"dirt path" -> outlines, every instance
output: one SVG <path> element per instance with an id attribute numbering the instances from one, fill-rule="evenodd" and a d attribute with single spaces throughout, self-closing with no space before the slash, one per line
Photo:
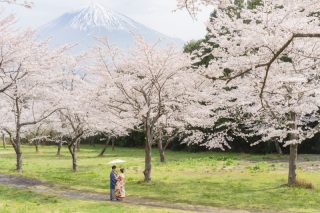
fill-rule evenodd
<path id="1" fill-rule="evenodd" d="M 125 201 L 110 201 L 108 195 L 101 193 L 96 193 L 94 192 L 65 189 L 65 187 L 61 187 L 57 185 L 50 184 L 49 182 L 23 177 L 0 173 L 0 184 L 3 185 L 19 188 L 27 188 L 32 191 L 42 193 L 47 193 L 59 195 L 72 198 L 81 199 L 86 199 L 102 201 L 111 202 L 119 202 L 131 205 L 137 205 L 146 206 L 176 210 L 197 212 L 220 213 L 277 213 L 272 211 L 255 210 L 237 209 L 225 209 L 213 207 L 204 206 L 190 205 L 183 203 L 171 203 L 158 199 L 154 199 L 138 197 L 134 197 L 130 196 L 125 199 Z"/>
<path id="2" fill-rule="evenodd" d="M 12 175 L 1 173 L 0 174 L 0 184 L 12 187 L 21 188 L 28 188 L 36 186 L 40 186 L 49 184 L 49 182 L 42 181 L 35 179 L 28 178 Z"/>

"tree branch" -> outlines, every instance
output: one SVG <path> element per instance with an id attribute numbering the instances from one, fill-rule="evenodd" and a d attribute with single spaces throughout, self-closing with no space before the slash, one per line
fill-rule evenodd
<path id="1" fill-rule="evenodd" d="M 307 34 L 300 33 L 298 34 L 293 34 L 291 38 L 276 52 L 275 52 L 273 57 L 272 57 L 268 63 L 260 64 L 253 66 L 256 68 L 258 68 L 268 66 L 270 67 L 272 64 L 279 56 L 292 42 L 294 38 L 320 38 L 320 33 L 311 34 L 307 33 Z M 227 81 L 227 84 L 234 79 L 248 73 L 254 69 L 252 68 L 250 68 L 236 75 L 231 77 L 223 78 L 209 77 L 208 75 L 204 76 L 212 80 L 223 80 Z"/>
<path id="2" fill-rule="evenodd" d="M 16 150 L 17 146 L 13 139 L 12 133 L 6 128 L 3 128 L 8 134 L 10 138 L 10 142 L 11 142 L 15 150 Z"/>
<path id="3" fill-rule="evenodd" d="M 21 123 L 19 126 L 19 128 L 23 126 L 36 124 L 47 118 L 57 111 L 62 109 L 60 108 L 58 109 L 56 109 L 50 113 L 46 116 L 36 121 L 30 122 Z"/>

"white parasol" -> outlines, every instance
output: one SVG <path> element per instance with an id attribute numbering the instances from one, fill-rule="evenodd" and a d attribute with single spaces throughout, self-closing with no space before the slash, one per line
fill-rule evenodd
<path id="1" fill-rule="evenodd" d="M 113 160 L 107 163 L 108 164 L 115 164 L 119 163 L 126 162 L 126 161 L 118 159 L 114 159 L 116 160 Z"/>

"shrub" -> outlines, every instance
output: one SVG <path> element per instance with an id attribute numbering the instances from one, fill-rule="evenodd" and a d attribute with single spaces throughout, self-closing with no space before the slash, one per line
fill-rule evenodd
<path id="1" fill-rule="evenodd" d="M 297 180 L 296 183 L 293 184 L 293 187 L 302 187 L 308 189 L 314 189 L 315 187 L 313 183 L 311 182 L 307 182 L 307 181 L 303 179 L 301 180 Z"/>

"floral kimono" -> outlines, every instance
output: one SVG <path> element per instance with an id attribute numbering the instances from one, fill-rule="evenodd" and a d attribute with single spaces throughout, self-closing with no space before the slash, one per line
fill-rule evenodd
<path id="1" fill-rule="evenodd" d="M 120 199 L 124 199 L 125 197 L 125 187 L 124 189 L 125 183 L 125 177 L 123 173 L 122 173 L 118 176 L 117 180 L 118 179 L 115 189 L 116 189 L 116 196 Z"/>

